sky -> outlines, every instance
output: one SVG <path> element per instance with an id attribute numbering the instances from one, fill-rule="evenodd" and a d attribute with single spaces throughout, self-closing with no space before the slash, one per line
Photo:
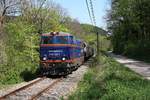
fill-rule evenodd
<path id="1" fill-rule="evenodd" d="M 76 19 L 81 23 L 86 23 L 91 24 L 91 23 L 88 12 L 85 0 L 52 0 L 59 4 L 64 8 L 65 8 L 70 16 Z M 106 22 L 104 18 L 105 16 L 106 18 L 106 13 L 110 6 L 109 5 L 109 0 L 92 0 L 93 2 L 94 8 L 94 12 L 96 19 L 97 26 L 101 27 L 105 29 L 106 29 Z"/>

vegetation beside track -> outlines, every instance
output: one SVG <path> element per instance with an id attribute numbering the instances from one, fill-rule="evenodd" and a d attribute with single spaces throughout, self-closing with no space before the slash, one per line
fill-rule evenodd
<path id="1" fill-rule="evenodd" d="M 149 96 L 150 90 L 150 81 L 142 78 L 142 77 L 129 69 L 130 68 L 125 67 L 121 64 L 120 64 L 111 58 L 104 55 L 103 55 L 96 60 L 98 60 L 100 64 L 95 67 L 91 67 L 87 73 L 84 76 L 83 80 L 79 83 L 78 88 L 75 93 L 70 96 L 69 95 L 69 100 L 99 100 L 97 99 L 104 100 L 124 100 L 128 99 L 133 100 L 149 100 L 150 98 L 150 94 Z"/>
<path id="2" fill-rule="evenodd" d="M 109 12 L 108 13 L 108 19 L 107 21 L 108 25 L 108 29 L 112 34 L 111 38 L 113 47 L 113 52 L 117 54 L 122 54 L 135 59 L 142 60 L 148 62 L 150 62 L 150 24 L 147 22 L 150 22 L 150 1 L 148 0 L 111 0 L 111 8 Z"/>

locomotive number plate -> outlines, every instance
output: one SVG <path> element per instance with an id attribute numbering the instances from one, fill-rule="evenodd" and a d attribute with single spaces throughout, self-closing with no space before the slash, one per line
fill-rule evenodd
<path id="1" fill-rule="evenodd" d="M 61 50 L 49 50 L 50 53 L 62 52 L 64 51 Z"/>

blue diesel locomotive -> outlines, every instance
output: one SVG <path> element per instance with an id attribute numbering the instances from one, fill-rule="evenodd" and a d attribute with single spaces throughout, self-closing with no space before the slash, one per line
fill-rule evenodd
<path id="1" fill-rule="evenodd" d="M 79 40 L 78 40 L 72 35 L 68 33 L 60 32 L 51 32 L 49 33 L 43 34 L 41 35 L 40 52 L 40 70 L 42 75 L 65 75 L 72 72 L 75 69 L 81 65 L 84 61 L 84 46 L 85 46 L 83 41 Z"/>

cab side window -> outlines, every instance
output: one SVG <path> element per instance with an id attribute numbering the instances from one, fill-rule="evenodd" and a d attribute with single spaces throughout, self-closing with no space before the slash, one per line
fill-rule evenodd
<path id="1" fill-rule="evenodd" d="M 49 43 L 49 39 L 47 38 L 45 38 L 43 42 L 43 44 L 48 44 Z"/>

